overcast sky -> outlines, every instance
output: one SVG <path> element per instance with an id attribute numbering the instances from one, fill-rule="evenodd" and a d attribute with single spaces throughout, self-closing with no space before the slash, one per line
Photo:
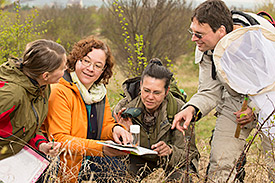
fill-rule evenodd
<path id="1" fill-rule="evenodd" d="M 264 2 L 270 1 L 268 0 L 223 0 L 227 5 L 230 9 L 233 6 L 235 6 L 239 8 L 243 8 L 254 9 L 255 7 L 256 6 L 264 4 Z M 206 1 L 204 0 L 188 0 L 193 2 L 195 6 L 199 5 L 200 3 Z M 271 1 L 275 1 L 275 0 L 269 0 Z"/>
<path id="2" fill-rule="evenodd" d="M 255 5 L 259 5 L 264 3 L 265 2 L 270 1 L 268 0 L 224 0 L 224 1 L 230 9 L 233 5 L 234 6 L 238 8 L 242 8 L 253 9 L 255 8 Z M 21 0 L 22 4 L 25 4 L 24 1 L 28 1 L 28 4 L 31 6 L 42 6 L 46 4 L 50 5 L 51 4 L 54 2 L 56 2 L 61 4 L 65 6 L 65 4 L 69 1 L 67 0 Z M 84 6 L 88 6 L 92 5 L 101 6 L 102 4 L 102 0 L 82 0 Z M 195 7 L 205 0 L 186 0 L 193 3 L 194 7 Z M 270 0 L 271 1 L 275 1 L 275 0 Z M 10 1 L 14 1 L 16 0 L 12 0 Z"/>

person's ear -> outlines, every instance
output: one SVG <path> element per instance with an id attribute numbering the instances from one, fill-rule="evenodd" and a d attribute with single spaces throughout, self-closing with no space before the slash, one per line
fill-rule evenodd
<path id="1" fill-rule="evenodd" d="M 169 89 L 170 91 L 170 87 L 169 85 L 165 94 L 166 95 L 168 95 Z"/>
<path id="2" fill-rule="evenodd" d="M 221 25 L 221 26 L 218 31 L 219 31 L 219 32 L 221 36 L 222 37 L 223 37 L 227 34 L 226 27 L 223 25 Z"/>
<path id="3" fill-rule="evenodd" d="M 49 77 L 49 72 L 44 72 L 42 75 L 42 79 L 45 81 L 47 81 Z"/>
<path id="4" fill-rule="evenodd" d="M 140 82 L 140 89 L 141 91 L 142 83 L 142 79 Z"/>

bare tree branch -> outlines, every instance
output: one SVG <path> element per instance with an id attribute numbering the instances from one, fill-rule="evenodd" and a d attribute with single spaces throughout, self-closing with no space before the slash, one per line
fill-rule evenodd
<path id="1" fill-rule="evenodd" d="M 241 154 L 239 158 L 235 163 L 226 181 L 226 183 L 228 182 L 234 170 L 238 163 L 238 162 L 242 162 L 244 158 L 249 150 L 256 137 L 260 131 L 261 131 L 263 126 L 270 118 L 271 117 L 272 117 L 275 112 L 275 107 L 274 109 L 268 117 L 259 125 L 257 125 L 257 130 L 252 139 L 245 145 L 244 149 Z M 234 183 L 237 178 L 237 173 L 233 181 Z M 240 168 L 238 165 L 237 170 L 237 172 Z"/>
<path id="2" fill-rule="evenodd" d="M 158 0 L 154 1 L 146 0 L 106 0 L 106 10 L 104 13 L 103 22 L 101 32 L 103 36 L 110 40 L 116 50 L 115 55 L 118 64 L 122 70 L 128 71 L 131 69 L 128 62 L 128 57 L 133 59 L 131 74 L 138 75 L 143 71 L 145 63 L 141 64 L 137 62 L 145 62 L 138 59 L 138 56 L 135 52 L 136 35 L 142 35 L 144 44 L 142 48 L 143 56 L 149 59 L 156 57 L 160 58 L 164 63 L 165 65 L 169 63 L 167 57 L 173 63 L 180 56 L 192 50 L 195 46 L 190 46 L 191 41 L 187 31 L 186 31 L 189 26 L 192 9 L 190 4 L 188 6 L 185 0 Z M 126 44 L 125 39 L 122 35 L 125 31 L 122 27 L 121 22 L 122 18 L 127 24 L 127 33 L 129 37 Z M 126 51 L 125 47 L 132 49 L 132 51 Z M 129 76 L 129 72 L 124 75 Z"/>

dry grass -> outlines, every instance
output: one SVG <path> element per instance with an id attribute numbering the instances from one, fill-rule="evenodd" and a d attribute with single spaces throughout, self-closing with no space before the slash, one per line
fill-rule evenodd
<path id="1" fill-rule="evenodd" d="M 122 175 L 115 171 L 110 168 L 113 164 L 98 164 L 92 161 L 88 161 L 84 164 L 88 167 L 95 164 L 102 169 L 109 169 L 103 173 L 99 172 L 92 172 L 87 169 L 80 172 L 90 176 L 90 180 L 80 181 L 79 182 L 95 183 L 98 182 L 114 182 L 137 183 L 137 182 L 146 183 L 167 182 L 166 180 L 167 178 L 163 169 L 157 169 L 151 174 L 147 177 L 141 180 L 137 177 L 132 177 L 127 173 Z M 264 158 L 261 152 L 261 148 L 258 148 L 260 141 L 258 138 L 257 140 L 249 152 L 247 156 L 247 162 L 245 167 L 246 173 L 245 182 L 254 183 L 262 183 L 269 182 L 268 179 L 267 172 L 268 170 L 264 162 Z M 193 182 L 203 182 L 205 176 L 206 168 L 208 164 L 209 158 L 209 148 L 208 139 L 204 140 L 200 140 L 197 144 L 201 155 L 198 173 L 197 175 L 193 174 L 189 174 L 192 178 Z M 48 179 L 44 183 L 53 182 L 57 183 L 66 182 L 71 182 L 69 181 L 76 177 L 68 177 L 64 180 L 65 174 L 62 178 L 57 176 L 57 169 L 61 169 L 64 164 L 60 162 L 58 158 L 54 158 L 56 159 L 52 159 L 52 162 L 46 174 Z M 121 162 L 128 164 L 126 157 L 125 159 L 121 159 Z M 91 181 L 91 179 L 97 177 L 96 180 Z M 181 179 L 184 179 L 185 174 L 183 174 Z"/>
<path id="2" fill-rule="evenodd" d="M 206 172 L 206 168 L 209 162 L 210 147 L 209 142 L 210 138 L 212 134 L 212 129 L 214 129 L 215 123 L 214 111 L 207 116 L 200 120 L 196 125 L 196 141 L 201 157 L 200 156 L 199 170 L 198 174 L 199 178 L 194 177 L 193 182 L 203 182 Z M 198 82 L 198 66 L 193 64 L 194 56 L 182 56 L 171 70 L 173 71 L 179 87 L 184 89 L 188 96 L 188 100 L 197 90 Z M 267 168 L 264 162 L 264 158 L 262 154 L 261 143 L 260 139 L 258 137 L 255 142 L 252 146 L 247 156 L 247 162 L 245 167 L 246 173 L 245 182 L 254 182 L 261 183 L 268 182 Z M 108 89 L 115 92 L 114 87 L 119 90 L 115 90 L 120 92 L 122 92 L 119 83 L 127 79 L 120 75 L 118 70 L 115 77 L 116 82 L 111 81 L 111 85 L 109 85 Z M 162 182 L 160 176 L 160 172 L 155 173 L 156 177 L 146 179 L 146 182 Z M 109 97 L 111 97 L 115 94 L 109 94 Z M 116 103 L 111 103 L 112 106 Z M 113 101 L 116 100 L 109 99 Z M 255 132 L 250 133 L 254 134 Z"/>
<path id="3" fill-rule="evenodd" d="M 200 120 L 196 125 L 196 141 L 200 154 L 200 159 L 198 173 L 197 175 L 191 174 L 193 182 L 203 182 L 206 174 L 206 168 L 209 162 L 210 147 L 209 142 L 211 136 L 211 132 L 215 125 L 215 117 L 213 117 L 214 110 L 207 116 Z M 259 138 L 257 138 L 247 155 L 247 162 L 245 166 L 246 172 L 245 182 L 254 183 L 263 183 L 268 182 L 267 169 L 262 152 Z M 138 182 L 147 183 L 166 182 L 166 178 L 163 169 L 158 169 L 141 181 L 138 177 L 132 177 L 127 173 L 121 176 L 111 169 L 108 163 L 106 168 L 105 166 L 99 163 L 98 166 L 102 169 L 107 168 L 108 171 L 104 174 L 100 173 L 92 172 L 86 169 L 80 173 L 85 173 L 90 172 L 90 178 L 98 176 L 97 180 L 93 181 L 79 181 L 82 182 L 90 182 L 88 183 L 97 182 Z M 198 79 L 198 67 L 193 65 L 192 62 L 193 58 L 182 57 L 174 68 L 174 71 L 176 79 L 180 88 L 184 88 L 187 93 L 189 98 L 196 92 Z M 121 93 L 121 84 L 126 78 L 121 75 L 119 71 L 116 70 L 115 75 L 110 82 L 108 89 L 109 100 L 112 107 L 121 98 L 118 94 Z M 44 182 L 70 182 L 70 179 L 64 179 L 65 175 L 61 180 L 57 175 L 58 170 L 62 172 L 64 165 L 65 164 L 60 162 L 59 158 L 54 158 L 46 173 L 48 179 Z M 91 161 L 86 162 L 87 167 L 95 163 Z M 122 162 L 127 163 L 127 159 L 122 159 Z M 67 152 L 65 153 L 69 154 L 72 152 Z M 64 148 L 63 153 L 66 151 Z M 183 179 L 185 174 L 183 174 Z"/>

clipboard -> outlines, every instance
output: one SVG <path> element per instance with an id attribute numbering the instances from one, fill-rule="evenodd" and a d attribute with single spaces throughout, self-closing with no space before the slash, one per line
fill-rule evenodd
<path id="1" fill-rule="evenodd" d="M 9 183 L 35 183 L 40 176 L 48 166 L 51 162 L 46 158 L 37 153 L 36 151 L 27 146 L 24 146 L 22 150 L 16 154 L 0 161 L 0 182 Z"/>

